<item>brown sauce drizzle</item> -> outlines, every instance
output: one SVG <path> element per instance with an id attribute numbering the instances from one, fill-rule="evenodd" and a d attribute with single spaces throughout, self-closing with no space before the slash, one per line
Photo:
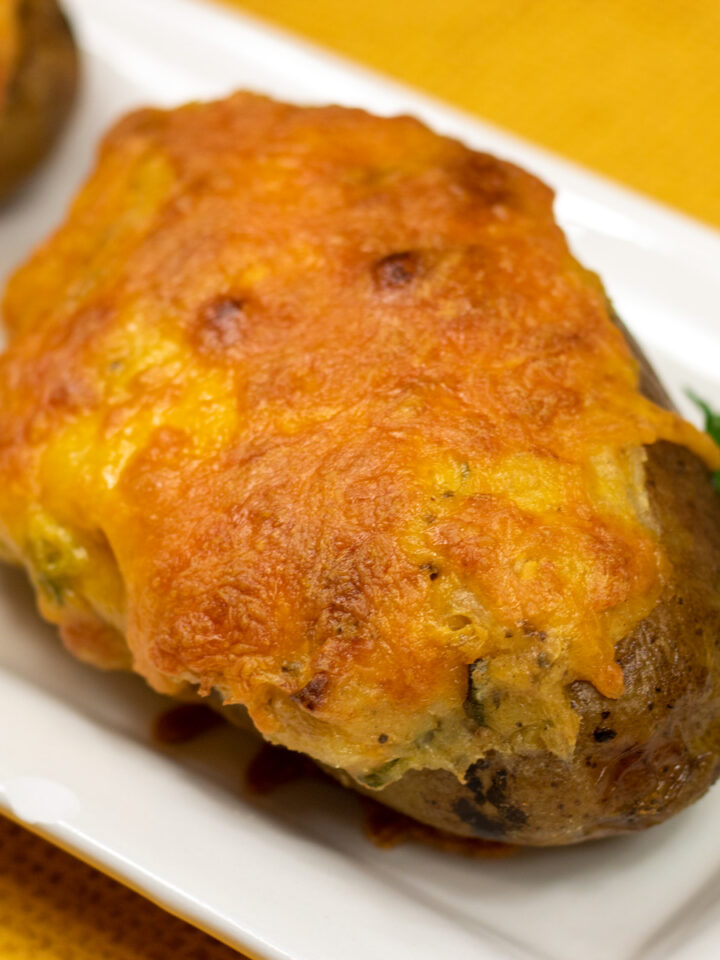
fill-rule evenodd
<path id="1" fill-rule="evenodd" d="M 412 842 L 419 843 L 446 852 L 479 859 L 492 859 L 508 857 L 518 852 L 520 848 L 515 845 L 486 839 L 461 837 L 424 824 L 390 808 L 369 797 L 361 796 L 361 801 L 365 817 L 364 828 L 365 835 L 375 845 L 383 849 L 391 849 L 403 843 Z"/>
<path id="2" fill-rule="evenodd" d="M 473 858 L 493 859 L 507 857 L 518 851 L 518 846 L 490 840 L 459 837 L 421 823 L 382 804 L 373 798 L 359 795 L 364 817 L 364 834 L 373 844 L 382 849 L 390 849 L 407 842 L 418 843 L 451 853 Z M 248 765 L 245 775 L 245 785 L 249 793 L 259 796 L 267 795 L 284 785 L 304 779 L 322 780 L 338 788 L 338 783 L 306 756 L 268 743 L 263 743 Z M 187 742 L 226 722 L 220 714 L 204 704 L 180 704 L 158 715 L 153 726 L 153 739 L 162 744 L 177 744 Z"/>

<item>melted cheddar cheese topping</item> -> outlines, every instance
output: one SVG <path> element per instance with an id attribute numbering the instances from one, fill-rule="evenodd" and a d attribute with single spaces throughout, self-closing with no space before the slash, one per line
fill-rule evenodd
<path id="1" fill-rule="evenodd" d="M 29 568 L 44 616 L 59 624 L 68 648 L 91 663 L 135 669 L 159 690 L 174 693 L 190 687 L 245 707 L 263 735 L 380 787 L 413 766 L 463 771 L 488 749 L 572 751 L 578 724 L 567 687 L 583 680 L 611 699 L 624 691 L 614 646 L 655 606 L 667 575 L 667 562 L 645 491 L 644 448 L 661 438 L 686 445 L 718 469 L 720 453 L 707 437 L 639 393 L 637 363 L 611 317 L 600 283 L 577 264 L 552 216 L 552 192 L 527 172 L 432 133 L 410 118 L 383 119 L 341 108 L 302 109 L 239 93 L 223 102 L 136 113 L 119 123 L 102 145 L 97 166 L 62 226 L 12 278 L 3 307 L 11 345 L 0 361 L 0 539 L 8 556 Z"/>

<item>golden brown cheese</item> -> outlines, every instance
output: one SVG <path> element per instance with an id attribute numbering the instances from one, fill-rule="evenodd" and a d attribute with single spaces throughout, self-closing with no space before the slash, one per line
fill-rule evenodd
<path id="1" fill-rule="evenodd" d="M 59 624 L 67 646 L 82 658 L 107 666 L 132 666 L 160 691 L 177 692 L 189 685 L 246 707 L 262 734 L 380 787 L 412 766 L 463 771 L 488 749 L 572 751 L 578 724 L 566 687 L 581 678 L 612 698 L 624 689 L 614 645 L 653 607 L 667 570 L 644 489 L 643 446 L 663 438 L 688 445 L 717 468 L 720 455 L 708 438 L 639 395 L 637 369 L 597 279 L 577 265 L 553 219 L 551 190 L 520 169 L 436 135 L 410 118 L 382 119 L 342 108 L 303 109 L 240 93 L 223 102 L 135 113 L 118 124 L 103 143 L 97 167 L 61 228 L 11 280 L 4 306 L 12 344 L 0 363 L 0 526 L 6 550 L 32 573 L 44 615 Z"/>

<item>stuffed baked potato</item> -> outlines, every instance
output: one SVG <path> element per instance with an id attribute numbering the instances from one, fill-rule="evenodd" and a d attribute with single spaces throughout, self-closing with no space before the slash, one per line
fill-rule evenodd
<path id="1" fill-rule="evenodd" d="M 48 152 L 65 124 L 76 95 L 78 71 L 77 50 L 68 24 L 55 0 L 1 0 L 0 5 L 0 203 L 35 169 Z"/>
<path id="2" fill-rule="evenodd" d="M 265 738 L 309 755 L 350 785 L 445 831 L 532 844 L 564 843 L 649 826 L 687 805 L 714 782 L 720 757 L 720 503 L 709 478 L 720 457 L 714 442 L 675 414 L 615 321 L 598 279 L 577 264 L 552 217 L 552 193 L 529 173 L 434 134 L 411 118 L 383 119 L 341 108 L 303 109 L 239 93 L 223 102 L 135 113 L 119 123 L 102 144 L 97 167 L 62 226 L 11 279 L 3 306 L 11 343 L 0 363 L 0 538 L 8 558 L 27 567 L 43 614 L 57 624 L 70 651 L 99 666 L 134 669 L 166 694 L 211 696 L 231 715 L 247 715 Z"/>

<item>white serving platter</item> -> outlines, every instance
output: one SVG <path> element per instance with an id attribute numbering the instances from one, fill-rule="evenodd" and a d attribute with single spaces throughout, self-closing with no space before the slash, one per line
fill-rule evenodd
<path id="1" fill-rule="evenodd" d="M 353 795 L 312 780 L 287 786 L 259 802 L 241 791 L 243 766 L 256 748 L 252 737 L 220 728 L 183 747 L 159 748 L 150 740 L 151 723 L 167 704 L 133 677 L 101 674 L 74 661 L 61 650 L 53 630 L 41 624 L 21 574 L 3 570 L 0 580 L 0 807 L 15 818 L 227 942 L 262 960 L 506 960 L 717 960 L 720 943 L 720 787 L 678 818 L 645 834 L 563 850 L 533 851 L 503 860 L 470 860 L 411 845 L 379 851 L 362 836 L 360 811 Z M 241 15 L 194 0 L 65 0 L 84 50 L 84 91 L 71 129 L 43 172 L 0 216 L 0 280 L 57 221 L 88 169 L 98 135 L 121 112 L 140 103 L 173 104 L 246 87 L 301 102 L 342 102 L 384 113 L 412 112 L 442 131 L 527 166 L 558 189 L 557 212 L 581 260 L 601 273 L 620 313 L 646 349 L 683 411 L 697 417 L 683 392 L 689 386 L 720 407 L 720 234 L 437 102 Z"/>

